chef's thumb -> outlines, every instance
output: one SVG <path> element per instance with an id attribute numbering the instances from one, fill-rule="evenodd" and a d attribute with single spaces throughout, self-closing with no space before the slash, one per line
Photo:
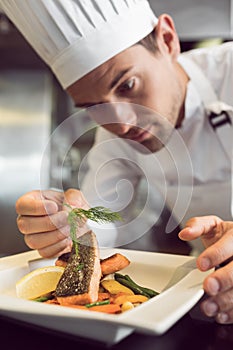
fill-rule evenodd
<path id="1" fill-rule="evenodd" d="M 66 191 L 65 190 L 64 197 L 65 195 L 64 204 L 67 204 L 74 208 L 74 207 L 78 208 L 89 209 L 90 207 L 87 202 L 84 196 L 80 190 L 74 189 L 71 188 Z"/>

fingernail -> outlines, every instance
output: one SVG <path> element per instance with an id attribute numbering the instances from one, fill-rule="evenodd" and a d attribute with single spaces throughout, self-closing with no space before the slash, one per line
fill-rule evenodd
<path id="1" fill-rule="evenodd" d="M 219 282 L 214 278 L 212 277 L 211 276 L 208 280 L 208 290 L 210 294 L 211 292 L 211 295 L 215 295 L 219 292 L 220 288 Z"/>
<path id="2" fill-rule="evenodd" d="M 218 310 L 218 306 L 215 302 L 211 301 L 207 301 L 203 304 L 203 308 L 207 316 L 211 317 L 215 315 L 216 315 L 216 314 Z"/>
<path id="3" fill-rule="evenodd" d="M 211 263 L 209 259 L 210 258 L 202 258 L 200 262 L 200 266 L 202 270 L 207 270 L 211 267 Z"/>
<path id="4" fill-rule="evenodd" d="M 229 318 L 227 313 L 222 312 L 218 314 L 216 318 L 219 323 L 224 323 L 228 322 Z"/>

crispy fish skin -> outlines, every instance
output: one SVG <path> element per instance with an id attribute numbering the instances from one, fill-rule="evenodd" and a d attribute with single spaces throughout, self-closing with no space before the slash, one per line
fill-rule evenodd
<path id="1" fill-rule="evenodd" d="M 116 253 L 104 259 L 100 259 L 100 263 L 102 275 L 103 276 L 114 273 L 123 269 L 129 265 L 130 261 L 123 255 L 119 253 Z M 66 267 L 67 265 L 68 260 L 71 253 L 65 253 L 62 255 L 56 260 L 55 265 L 59 266 Z"/>
<path id="2" fill-rule="evenodd" d="M 79 238 L 79 252 L 77 256 L 73 247 L 67 264 L 56 289 L 55 294 L 60 305 L 78 304 L 83 305 L 97 301 L 98 297 L 99 286 L 101 275 L 100 259 L 98 245 L 95 234 L 91 231 L 89 231 Z"/>

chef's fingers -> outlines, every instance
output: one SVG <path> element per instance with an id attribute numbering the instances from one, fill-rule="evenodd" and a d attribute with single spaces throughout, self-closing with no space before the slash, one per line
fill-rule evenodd
<path id="1" fill-rule="evenodd" d="M 39 253 L 42 257 L 47 258 L 57 257 L 63 254 L 71 251 L 72 243 L 71 239 L 68 237 L 52 245 L 39 249 L 38 250 Z"/>
<path id="2" fill-rule="evenodd" d="M 68 225 L 66 226 L 61 228 L 53 231 L 47 232 L 28 234 L 24 236 L 25 242 L 29 248 L 38 250 L 57 243 L 65 239 L 70 237 L 69 231 L 69 227 Z"/>
<path id="3" fill-rule="evenodd" d="M 206 298 L 201 304 L 201 309 L 204 314 L 209 317 L 214 317 L 217 322 L 225 324 L 229 323 L 233 323 L 233 288 L 231 288 L 231 289 L 223 293 L 219 293 L 217 296 L 213 297 Z"/>
<path id="4" fill-rule="evenodd" d="M 74 207 L 79 207 L 85 209 L 89 209 L 89 206 L 81 191 L 74 189 L 68 189 L 65 193 L 58 191 L 53 190 L 43 191 L 38 190 L 29 192 L 20 197 L 16 202 L 16 211 L 19 215 L 36 216 L 48 215 L 53 214 L 63 209 L 66 210 L 68 209 L 63 207 L 63 203 L 67 203 Z"/>
<path id="5" fill-rule="evenodd" d="M 185 241 L 189 241 L 205 235 L 211 237 L 216 234 L 216 230 L 220 225 L 222 221 L 219 217 L 215 216 L 205 216 L 201 217 L 195 217 L 188 220 L 185 225 L 184 229 L 182 229 L 179 233 L 179 238 Z"/>
<path id="6" fill-rule="evenodd" d="M 202 271 L 206 271 L 210 269 L 210 268 L 217 267 L 222 264 L 232 259 L 233 257 L 233 226 L 232 224 L 232 228 L 227 230 L 225 233 L 218 241 L 211 245 L 202 252 L 197 259 L 197 264 L 198 268 Z M 215 272 L 217 275 L 222 273 L 220 272 L 223 271 L 223 268 Z M 233 276 L 233 272 L 232 270 L 232 274 Z"/>
<path id="7" fill-rule="evenodd" d="M 67 219 L 68 213 L 65 211 L 61 211 L 59 212 L 49 216 L 28 216 L 20 215 L 17 219 L 17 224 L 20 231 L 22 233 L 27 235 L 28 234 L 46 232 L 53 231 L 59 228 L 63 227 L 67 225 Z"/>
<path id="8" fill-rule="evenodd" d="M 219 312 L 215 318 L 216 322 L 223 324 L 233 324 L 233 307 L 231 310 L 227 310 L 227 312 L 221 311 Z"/>
<path id="9" fill-rule="evenodd" d="M 80 190 L 74 189 L 70 188 L 72 189 L 68 189 L 64 194 L 65 196 L 64 201 L 64 205 L 65 203 L 69 204 L 72 207 L 81 208 L 86 210 L 90 208 L 83 194 Z M 68 207 L 64 206 L 64 210 L 67 210 L 67 208 Z"/>
<path id="10" fill-rule="evenodd" d="M 52 214 L 57 212 L 61 206 L 60 204 L 64 196 L 62 192 L 52 191 L 43 191 L 35 190 L 37 191 L 32 191 L 25 194 L 19 198 L 16 202 L 16 212 L 20 215 L 25 215 L 38 216 Z"/>
<path id="11" fill-rule="evenodd" d="M 67 225 L 65 226 L 60 228 L 49 232 L 44 232 L 28 234 L 24 236 L 25 243 L 32 249 L 38 250 L 42 249 L 51 245 L 54 245 L 63 240 L 66 238 L 70 238 L 70 227 L 71 226 Z M 87 226 L 83 225 L 83 226 L 78 228 L 77 231 L 77 237 L 81 236 L 85 233 L 90 230 Z"/>
<path id="12" fill-rule="evenodd" d="M 208 295 L 214 296 L 229 290 L 233 288 L 233 261 L 231 261 L 224 266 L 220 268 L 219 268 L 206 277 L 203 283 L 203 287 L 205 291 Z M 233 303 L 233 298 L 232 301 Z"/>

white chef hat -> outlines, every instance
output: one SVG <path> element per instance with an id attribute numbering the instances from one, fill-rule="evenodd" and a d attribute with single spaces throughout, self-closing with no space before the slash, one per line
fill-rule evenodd
<path id="1" fill-rule="evenodd" d="M 0 0 L 0 4 L 6 14 L 45 62 L 49 65 L 64 89 L 106 61 L 143 38 L 152 31 L 157 22 L 157 18 L 152 11 L 147 0 Z"/>

